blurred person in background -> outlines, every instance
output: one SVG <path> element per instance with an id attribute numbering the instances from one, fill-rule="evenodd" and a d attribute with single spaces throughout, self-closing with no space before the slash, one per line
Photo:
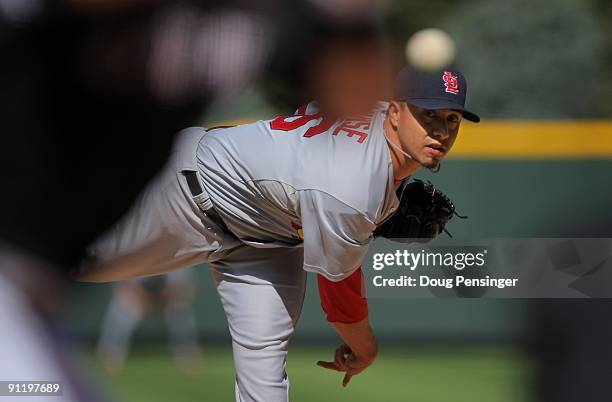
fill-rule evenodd
<path id="1" fill-rule="evenodd" d="M 140 279 L 120 282 L 113 285 L 112 296 L 106 311 L 97 347 L 97 353 L 107 370 L 112 373 L 120 372 L 124 367 L 134 332 L 148 314 L 158 311 L 162 313 L 169 335 L 168 339 L 172 350 L 175 365 L 180 372 L 189 375 L 197 373 L 202 363 L 202 352 L 198 343 L 196 321 L 193 309 L 198 283 L 197 273 L 192 269 L 183 269 L 163 275 Z"/>
<path id="2" fill-rule="evenodd" d="M 293 112 L 295 106 L 316 100 L 323 112 L 331 118 L 344 118 L 366 114 L 374 108 L 378 100 L 391 98 L 393 83 L 393 76 L 400 66 L 394 64 L 382 19 L 385 1 L 341 0 L 326 1 L 316 0 L 296 1 L 292 6 L 294 18 L 285 18 L 279 21 L 278 31 L 285 33 L 278 38 L 276 50 L 272 55 L 268 73 L 263 78 L 261 85 L 268 100 L 279 109 Z"/>

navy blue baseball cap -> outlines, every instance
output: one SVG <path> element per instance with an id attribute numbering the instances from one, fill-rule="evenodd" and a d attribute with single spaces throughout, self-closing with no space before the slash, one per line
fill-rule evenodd
<path id="1" fill-rule="evenodd" d="M 410 66 L 406 66 L 400 71 L 395 82 L 394 99 L 398 101 L 404 101 L 414 106 L 429 110 L 446 109 L 455 110 L 461 112 L 464 118 L 473 122 L 480 122 L 480 117 L 465 108 L 465 104 L 467 92 L 467 83 L 465 78 L 458 70 L 444 70 L 433 72 L 420 71 Z"/>

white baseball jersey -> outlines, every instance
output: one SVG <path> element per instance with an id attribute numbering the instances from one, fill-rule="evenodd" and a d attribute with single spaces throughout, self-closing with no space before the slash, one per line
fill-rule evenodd
<path id="1" fill-rule="evenodd" d="M 370 116 L 342 121 L 325 121 L 312 103 L 293 115 L 231 128 L 205 131 L 201 128 L 186 129 L 179 134 L 167 166 L 147 187 L 125 217 L 91 247 L 91 259 L 85 262 L 78 275 L 81 280 L 96 281 L 119 280 L 158 274 L 207 262 L 228 320 L 236 369 L 236 401 L 288 402 L 289 381 L 285 370 L 287 349 L 302 309 L 306 284 L 305 270 L 321 273 L 331 280 L 341 280 L 349 275 L 361 264 L 375 228 L 395 211 L 399 203 L 395 193 L 392 164 L 382 125 L 387 104 L 382 104 Z M 194 195 L 184 172 L 199 172 L 199 182 L 206 192 Z M 205 212 L 211 201 L 230 233 L 212 215 Z"/>
<path id="2" fill-rule="evenodd" d="M 345 278 L 361 265 L 375 228 L 395 211 L 399 202 L 395 192 L 392 164 L 389 149 L 382 131 L 387 104 L 381 102 L 371 115 L 340 121 L 327 121 L 321 116 L 315 102 L 299 109 L 294 115 L 228 128 L 211 130 L 201 139 L 197 152 L 197 160 L 202 182 L 215 208 L 228 227 L 242 242 L 258 248 L 281 247 L 304 247 L 304 269 L 322 274 L 331 280 L 337 281 Z"/>

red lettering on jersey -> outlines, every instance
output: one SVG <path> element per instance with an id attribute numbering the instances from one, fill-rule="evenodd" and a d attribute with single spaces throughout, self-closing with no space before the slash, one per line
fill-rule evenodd
<path id="1" fill-rule="evenodd" d="M 292 116 L 280 116 L 271 121 L 270 126 L 272 130 L 290 131 L 299 128 L 313 120 L 322 119 L 318 124 L 309 128 L 303 136 L 309 138 L 322 133 L 328 130 L 333 125 L 334 121 L 329 119 L 323 118 L 321 113 L 318 113 L 310 115 L 304 115 L 307 107 L 303 106 L 297 110 L 296 115 Z"/>
<path id="2" fill-rule="evenodd" d="M 334 130 L 333 135 L 337 135 L 341 132 L 346 132 L 349 137 L 355 135 L 359 136 L 358 143 L 363 143 L 367 137 L 368 133 L 367 133 L 371 126 L 371 121 L 372 115 L 361 116 L 355 119 L 351 119 L 345 120 Z"/>
<path id="3" fill-rule="evenodd" d="M 298 128 L 302 126 L 311 121 L 320 118 L 316 115 L 294 116 L 282 116 L 278 117 L 271 121 L 270 125 L 272 129 L 277 130 L 286 131 L 290 131 Z"/>
<path id="4" fill-rule="evenodd" d="M 321 112 L 309 115 L 305 115 L 307 107 L 304 105 L 297 109 L 295 116 L 281 116 L 276 118 L 269 123 L 272 130 L 291 131 L 297 129 L 314 120 L 320 119 L 319 123 L 307 129 L 303 137 L 309 138 L 328 131 L 335 122 L 335 120 L 324 117 Z M 372 119 L 374 112 L 370 114 L 349 119 L 343 120 L 339 126 L 333 131 L 332 135 L 337 135 L 341 132 L 345 132 L 348 137 L 359 136 L 357 143 L 363 143 L 366 139 L 371 126 Z"/>
<path id="5" fill-rule="evenodd" d="M 304 135 L 304 137 L 312 137 L 316 135 L 320 134 L 326 131 L 333 125 L 335 121 L 331 119 L 326 119 L 324 118 L 319 124 L 308 129 Z"/>

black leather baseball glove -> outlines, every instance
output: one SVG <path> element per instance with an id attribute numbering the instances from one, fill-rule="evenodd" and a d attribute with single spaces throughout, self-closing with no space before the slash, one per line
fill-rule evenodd
<path id="1" fill-rule="evenodd" d="M 399 242 L 426 242 L 435 238 L 443 231 L 452 237 L 444 227 L 455 214 L 461 218 L 467 218 L 456 214 L 454 205 L 446 195 L 434 187 L 431 182 L 415 179 L 406 185 L 401 196 L 399 207 L 395 214 L 376 229 L 374 233 L 374 237 L 382 237 Z"/>

